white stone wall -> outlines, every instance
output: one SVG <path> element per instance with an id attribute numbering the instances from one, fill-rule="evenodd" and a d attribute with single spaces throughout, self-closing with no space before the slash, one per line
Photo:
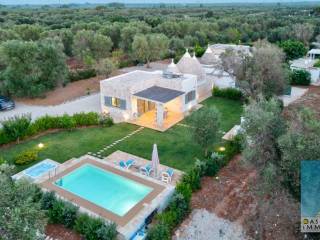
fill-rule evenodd
<path id="1" fill-rule="evenodd" d="M 311 75 L 311 82 L 315 83 L 316 82 L 320 80 L 320 69 L 318 68 L 313 68 L 315 69 L 310 69 L 309 71 Z"/>
<path id="2" fill-rule="evenodd" d="M 100 82 L 100 87 L 101 91 L 100 95 L 101 99 L 101 107 L 102 111 L 110 114 L 113 118 L 115 122 L 120 122 L 135 118 L 137 111 L 137 98 L 133 96 L 133 94 L 151 87 L 155 85 L 166 88 L 182 91 L 187 93 L 193 90 L 197 91 L 197 77 L 193 75 L 187 74 L 182 78 L 172 79 L 167 79 L 162 77 L 162 72 L 158 71 L 158 72 L 149 73 L 150 77 L 144 76 L 140 78 L 138 76 L 140 72 L 136 72 L 136 81 L 126 81 L 126 75 L 130 78 L 130 75 L 126 74 L 110 79 L 112 80 L 105 80 Z M 185 95 L 183 95 L 166 104 L 165 104 L 169 111 L 179 112 L 183 113 L 189 110 L 197 104 L 197 99 L 185 105 Z M 104 102 L 104 96 L 115 97 L 126 100 L 126 111 L 115 107 L 109 107 L 105 106 Z M 141 72 L 142 75 L 147 73 Z"/>

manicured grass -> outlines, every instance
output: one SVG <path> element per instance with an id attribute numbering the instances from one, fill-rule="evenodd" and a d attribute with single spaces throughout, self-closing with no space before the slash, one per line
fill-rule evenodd
<path id="1" fill-rule="evenodd" d="M 129 124 L 124 123 L 117 124 L 109 128 L 89 128 L 55 133 L 51 134 L 13 146 L 7 149 L 1 149 L 0 156 L 12 163 L 15 156 L 22 151 L 35 147 L 40 142 L 45 143 L 45 148 L 39 153 L 39 160 L 49 158 L 59 162 L 63 162 L 71 158 L 80 156 L 90 152 L 97 152 L 107 145 L 125 136 L 139 127 Z M 196 158 L 203 158 L 203 151 L 191 138 L 189 128 L 177 125 L 163 133 L 148 129 L 145 129 L 124 141 L 107 151 L 104 155 L 108 155 L 116 150 L 121 150 L 149 159 L 151 158 L 152 147 L 153 143 L 157 143 L 161 163 L 176 168 L 183 170 L 189 169 L 193 164 Z M 210 106 L 215 106 L 220 112 L 222 117 L 221 126 L 221 136 L 223 131 L 227 131 L 240 121 L 240 116 L 242 112 L 242 103 L 220 98 L 211 98 L 202 103 L 205 106 L 199 111 L 203 111 Z M 18 167 L 17 171 L 29 167 L 27 165 Z M 182 123 L 186 123 L 185 119 Z"/>
<path id="2" fill-rule="evenodd" d="M 82 156 L 88 152 L 95 152 L 118 139 L 124 137 L 128 133 L 138 128 L 137 126 L 126 124 L 118 124 L 108 128 L 99 128 L 101 127 L 77 129 L 72 131 L 66 131 L 49 134 L 38 138 L 38 139 L 28 141 L 11 147 L 7 149 L 0 149 L 0 158 L 3 157 L 6 161 L 13 162 L 15 156 L 21 152 L 32 148 L 36 148 L 38 143 L 43 143 L 45 147 L 39 154 L 39 161 L 48 158 L 62 163 L 70 158 Z M 18 166 L 17 170 L 21 170 L 28 167 L 29 165 Z M 34 162 L 30 165 L 36 164 Z"/>

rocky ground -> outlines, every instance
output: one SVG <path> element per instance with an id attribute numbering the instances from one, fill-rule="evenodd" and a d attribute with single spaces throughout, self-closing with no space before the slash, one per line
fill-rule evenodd
<path id="1" fill-rule="evenodd" d="M 217 215 L 208 211 L 204 209 L 196 209 L 191 213 L 189 224 L 182 226 L 176 233 L 174 240 L 206 240 L 210 239 L 231 240 L 242 240 L 249 239 L 245 234 L 243 229 L 240 224 L 231 222 L 225 219 L 217 217 Z"/>
<path id="2" fill-rule="evenodd" d="M 254 238 L 258 239 L 275 240 L 300 239 L 297 235 L 297 221 L 299 221 L 299 204 L 292 199 L 287 193 L 283 192 L 279 193 L 271 208 L 270 206 L 271 202 L 268 198 L 264 199 L 260 209 L 260 216 L 259 221 L 257 216 L 258 202 L 255 191 L 252 189 L 255 183 L 256 171 L 252 168 L 247 167 L 242 162 L 239 154 L 224 168 L 220 171 L 218 177 L 205 177 L 202 181 L 202 188 L 192 196 L 192 207 L 193 211 L 190 215 L 181 225 L 176 231 L 174 238 L 177 240 L 184 240 L 195 239 L 199 240 L 214 239 L 247 239 Z M 258 226 L 258 222 L 263 223 Z"/>

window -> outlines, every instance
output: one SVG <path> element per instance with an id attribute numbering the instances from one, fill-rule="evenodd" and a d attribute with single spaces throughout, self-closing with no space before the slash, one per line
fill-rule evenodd
<path id="1" fill-rule="evenodd" d="M 112 99 L 111 103 L 113 107 L 117 107 L 120 108 L 121 106 L 121 100 L 118 98 L 112 97 Z"/>
<path id="2" fill-rule="evenodd" d="M 185 102 L 186 104 L 194 100 L 196 96 L 196 92 L 194 90 L 189 92 L 185 95 Z"/>
<path id="3" fill-rule="evenodd" d="M 126 100 L 121 99 L 119 98 L 106 96 L 104 97 L 105 101 L 105 106 L 119 108 L 125 110 L 126 108 Z"/>

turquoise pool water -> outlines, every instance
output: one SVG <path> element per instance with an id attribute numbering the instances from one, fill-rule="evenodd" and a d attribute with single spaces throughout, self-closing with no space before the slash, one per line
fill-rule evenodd
<path id="1" fill-rule="evenodd" d="M 45 173 L 57 167 L 57 164 L 56 164 L 49 162 L 40 162 L 32 167 L 25 170 L 24 173 L 29 176 L 33 178 L 37 178 L 41 176 Z"/>
<path id="2" fill-rule="evenodd" d="M 124 216 L 128 211 L 138 203 L 147 195 L 152 191 L 152 188 L 146 186 L 129 179 L 105 170 L 90 164 L 85 164 L 57 181 L 54 183 L 61 188 L 66 190 L 101 207 L 106 209 L 120 216 Z"/>

